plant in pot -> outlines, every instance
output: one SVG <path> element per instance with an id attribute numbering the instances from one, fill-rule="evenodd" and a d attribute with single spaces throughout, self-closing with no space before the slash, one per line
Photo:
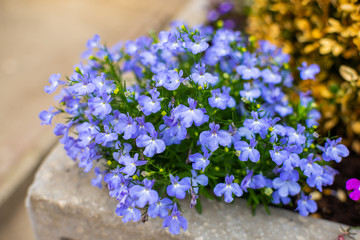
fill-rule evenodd
<path id="1" fill-rule="evenodd" d="M 59 73 L 50 77 L 50 86 L 45 87 L 46 92 L 53 93 L 59 84 L 63 86 L 59 99 L 59 106 L 39 113 L 43 124 L 51 124 L 53 117 L 58 114 L 64 114 L 68 122 L 57 124 L 54 129 L 69 157 L 78 162 L 85 172 L 92 170 L 95 160 L 103 163 L 103 169 L 94 168 L 96 177 L 92 181 L 92 185 L 100 187 L 105 183 L 110 195 L 118 201 L 115 212 L 126 222 L 163 218 L 163 228 L 168 227 L 171 234 L 179 234 L 181 229 L 186 230 L 188 222 L 182 215 L 183 208 L 189 207 L 201 212 L 201 197 L 222 199 L 229 204 L 236 197 L 245 197 L 254 210 L 258 204 L 297 205 L 296 209 L 303 217 L 316 211 L 317 206 L 308 194 L 308 188 L 316 188 L 321 192 L 323 186 L 332 184 L 336 171 L 328 165 L 333 161 L 338 162 L 349 153 L 346 147 L 340 143 L 341 139 L 322 138 L 317 131 L 320 114 L 309 92 L 302 92 L 293 85 L 293 76 L 288 63 L 291 57 L 267 41 L 255 42 L 253 38 L 228 29 L 216 29 L 206 26 L 194 28 L 175 23 L 170 31 L 161 31 L 158 36 L 144 37 L 108 48 L 100 43 L 100 37 L 96 35 L 87 42 L 88 49 L 83 55 L 83 62 L 75 66 L 73 74 L 63 82 Z M 300 67 L 300 76 L 304 79 L 314 79 L 319 70 L 316 64 Z M 188 206 L 179 203 L 188 195 Z M 126 80 L 136 79 L 136 83 L 129 85 Z"/>

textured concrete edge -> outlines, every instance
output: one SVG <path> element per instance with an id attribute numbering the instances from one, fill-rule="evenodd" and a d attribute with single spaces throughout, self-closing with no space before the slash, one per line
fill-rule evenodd
<path id="1" fill-rule="evenodd" d="M 25 203 L 31 222 L 35 237 L 39 240 L 56 239 L 127 239 L 136 239 L 140 236 L 147 239 L 175 239 L 179 239 L 171 235 L 166 231 L 162 231 L 162 223 L 160 219 L 153 219 L 152 224 L 144 224 L 140 222 L 123 224 L 120 217 L 115 214 L 116 201 L 108 196 L 106 189 L 98 189 L 90 185 L 90 174 L 82 172 L 71 159 L 67 157 L 62 144 L 57 144 L 51 151 L 46 159 L 37 172 L 33 183 L 29 188 Z M 83 191 L 79 200 L 65 192 L 64 193 L 65 198 L 59 199 L 59 195 L 53 196 L 52 194 L 57 191 L 53 188 L 49 189 L 47 184 L 43 182 L 50 170 L 56 172 L 49 180 L 55 180 L 55 184 L 63 181 L 63 179 L 68 182 L 70 175 L 71 180 L 76 180 L 86 185 L 86 189 L 93 192 L 85 196 Z M 93 199 L 94 192 L 96 200 L 100 200 L 101 203 L 95 201 L 96 209 L 92 212 L 87 203 Z M 74 190 L 76 183 L 63 189 L 70 189 Z M 63 172 L 66 172 L 64 178 L 58 176 Z M 90 235 L 84 232 L 87 230 L 92 231 Z M 99 229 L 99 231 L 93 231 L 90 229 Z M 127 236 L 124 238 L 117 233 Z M 76 179 L 71 178 L 75 175 Z M 99 207 L 102 203 L 104 206 Z M 113 233 L 116 237 L 110 234 Z M 64 159 L 64 161 L 58 161 Z M 96 197 L 101 196 L 101 198 Z"/>
<path id="2" fill-rule="evenodd" d="M 34 212 L 34 207 L 32 204 L 32 202 L 36 199 L 35 195 L 32 194 L 33 190 L 34 182 L 40 177 L 38 177 L 41 171 L 44 167 L 44 164 L 42 164 L 37 170 L 37 171 L 35 174 L 33 181 L 27 190 L 27 192 L 25 200 L 25 204 L 30 220 L 35 238 L 38 239 L 37 232 L 33 230 L 37 229 L 36 228 L 36 223 L 33 221 L 32 220 L 36 218 L 36 214 Z M 57 146 L 58 148 L 59 143 L 53 145 L 53 147 L 49 149 L 45 158 L 45 162 L 47 158 L 53 154 L 56 150 Z"/>
<path id="3" fill-rule="evenodd" d="M 167 230 L 162 229 L 161 219 L 153 219 L 148 223 L 144 224 L 140 222 L 123 224 L 120 218 L 113 212 L 117 202 L 109 197 L 105 188 L 100 190 L 92 186 L 89 181 L 92 176 L 88 173 L 84 173 L 76 167 L 76 163 L 67 157 L 62 145 L 58 144 L 51 152 L 37 173 L 34 183 L 29 190 L 27 201 L 27 205 L 38 240 L 47 239 L 138 239 L 144 238 L 149 239 L 210 239 L 223 239 L 220 237 L 226 236 L 230 239 L 236 239 L 236 235 L 243 239 L 295 239 L 299 240 L 310 239 L 335 239 L 341 233 L 339 227 L 345 225 L 321 219 L 307 218 L 302 217 L 296 213 L 282 209 L 270 207 L 271 215 L 267 215 L 262 206 L 257 209 L 256 216 L 251 216 L 251 211 L 244 199 L 236 199 L 236 204 L 228 204 L 221 202 L 202 199 L 204 214 L 198 214 L 193 210 L 188 210 L 183 214 L 189 221 L 189 230 L 177 236 L 170 235 Z M 59 186 L 60 190 L 54 188 L 52 184 Z"/>
<path id="4" fill-rule="evenodd" d="M 167 231 L 162 231 L 160 219 L 152 219 L 151 224 L 139 222 L 130 222 L 123 224 L 120 217 L 116 216 L 114 212 L 111 216 L 98 212 L 94 214 L 94 212 L 90 212 L 85 208 L 78 205 L 69 204 L 65 204 L 60 207 L 58 203 L 48 199 L 39 198 L 37 195 L 27 199 L 27 204 L 32 209 L 28 212 L 36 223 L 35 230 L 35 236 L 37 240 L 57 239 L 72 239 L 76 240 L 97 239 L 112 239 L 116 240 L 129 239 L 147 239 L 151 240 L 162 239 L 179 239 L 179 236 L 170 235 Z M 183 234 L 181 239 L 188 239 Z M 54 212 L 57 215 L 54 217 Z"/>

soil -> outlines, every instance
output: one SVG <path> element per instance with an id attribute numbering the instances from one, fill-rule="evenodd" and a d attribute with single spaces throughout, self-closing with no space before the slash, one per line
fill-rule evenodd
<path id="1" fill-rule="evenodd" d="M 351 153 L 349 157 L 345 158 L 338 164 L 334 165 L 334 168 L 338 170 L 339 174 L 335 178 L 334 184 L 325 189 L 330 189 L 333 191 L 323 191 L 322 198 L 317 201 L 318 207 L 317 213 L 323 218 L 352 226 L 360 226 L 360 202 L 354 201 L 347 196 L 346 201 L 341 201 L 336 193 L 342 189 L 346 191 L 345 188 L 346 181 L 351 178 L 355 178 L 360 179 L 360 155 L 356 155 L 355 153 Z M 329 193 L 331 194 L 324 194 Z"/>

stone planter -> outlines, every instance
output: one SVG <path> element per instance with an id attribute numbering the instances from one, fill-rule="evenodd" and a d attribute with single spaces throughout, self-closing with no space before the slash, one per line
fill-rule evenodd
<path id="1" fill-rule="evenodd" d="M 61 240 L 98 239 L 224 239 L 324 239 L 336 239 L 341 232 L 339 228 L 341 224 L 320 219 L 308 217 L 304 218 L 297 214 L 286 210 L 270 207 L 271 215 L 267 215 L 262 206 L 257 209 L 256 216 L 252 216 L 250 208 L 246 204 L 246 200 L 240 199 L 232 204 L 202 199 L 203 213 L 199 214 L 193 209 L 187 209 L 184 215 L 187 219 L 189 224 L 187 231 L 175 236 L 170 234 L 167 229 L 162 229 L 162 219 L 150 219 L 145 223 L 139 222 L 135 223 L 131 222 L 124 224 L 115 213 L 116 201 L 109 196 L 106 189 L 99 189 L 91 185 L 90 180 L 94 177 L 92 173 L 87 174 L 77 167 L 77 164 L 68 158 L 61 145 L 57 145 L 50 154 L 40 168 L 33 183 L 28 192 L 26 203 L 36 237 L 40 240 L 57 239 Z"/>

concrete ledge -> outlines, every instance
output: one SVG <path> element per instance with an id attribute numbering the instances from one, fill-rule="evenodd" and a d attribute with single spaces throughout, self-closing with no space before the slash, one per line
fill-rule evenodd
<path id="1" fill-rule="evenodd" d="M 263 208 L 258 209 L 256 216 L 252 216 L 251 211 L 244 200 L 240 199 L 233 204 L 227 204 L 223 202 L 209 201 L 202 199 L 203 211 L 201 215 L 194 210 L 187 210 L 184 214 L 189 224 L 187 231 L 176 236 L 170 235 L 166 229 L 162 229 L 162 219 L 151 219 L 146 223 L 141 222 L 124 224 L 115 213 L 116 201 L 109 197 L 106 189 L 99 189 L 91 185 L 90 181 L 93 177 L 93 173 L 86 174 L 81 171 L 72 160 L 67 157 L 62 145 L 58 145 L 53 150 L 37 172 L 36 177 L 28 192 L 26 203 L 36 237 L 40 240 L 57 239 L 61 240 L 104 239 L 222 239 L 305 239 L 336 239 L 340 232 L 338 223 L 308 217 L 304 218 L 297 214 L 286 210 L 270 207 L 271 216 L 267 215 Z"/>

